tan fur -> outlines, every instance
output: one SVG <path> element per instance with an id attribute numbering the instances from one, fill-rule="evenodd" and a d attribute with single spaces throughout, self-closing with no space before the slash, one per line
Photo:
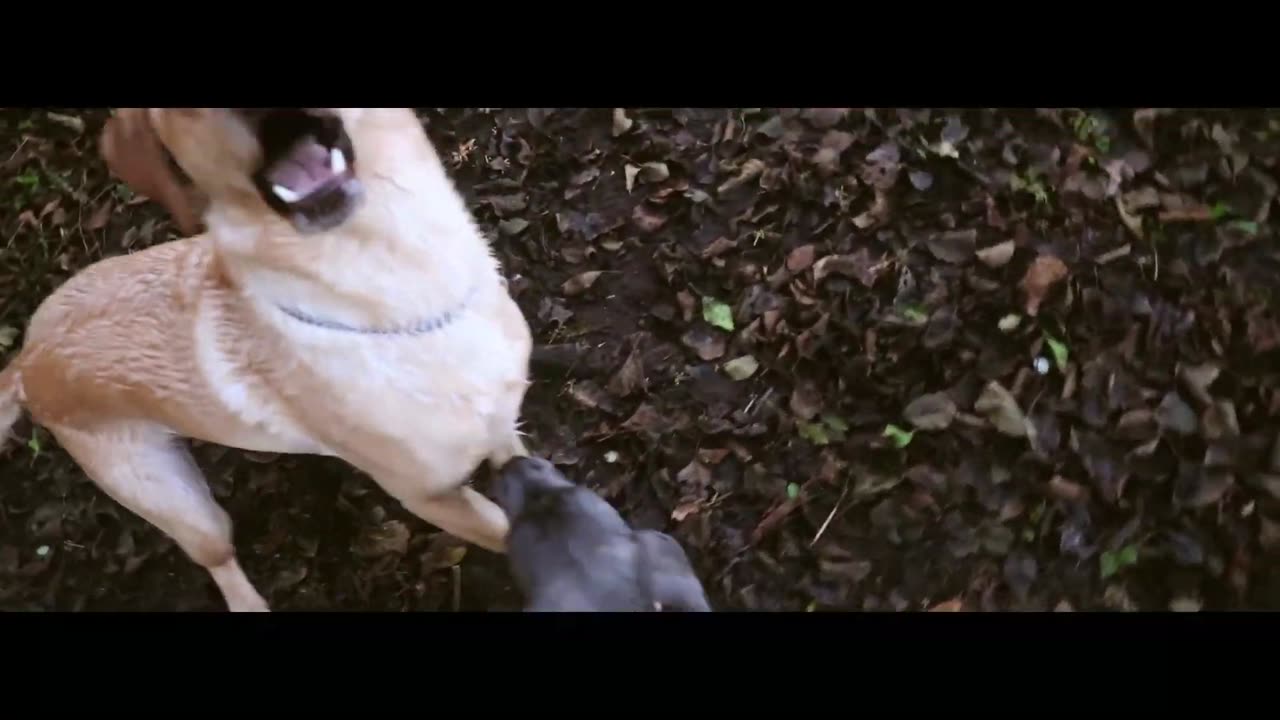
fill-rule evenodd
<path id="1" fill-rule="evenodd" d="M 178 436 L 253 450 L 337 455 L 365 472 L 418 516 L 470 542 L 501 553 L 505 547 L 507 519 L 492 502 L 463 485 L 478 464 L 526 454 L 515 426 L 526 386 L 531 331 L 504 286 L 491 250 L 446 174 L 415 115 L 408 109 L 340 109 L 367 197 L 356 213 L 334 231 L 303 236 L 266 206 L 248 179 L 260 152 L 254 137 L 228 111 L 217 109 L 121 110 L 104 134 L 104 154 L 116 173 L 144 187 L 173 188 L 150 142 L 163 144 L 208 199 L 204 234 L 97 262 L 66 282 L 33 314 L 21 353 L 0 376 L 0 431 L 16 420 L 19 403 L 50 432 L 105 492 L 167 533 L 197 562 L 209 569 L 232 610 L 266 610 L 265 603 L 239 568 L 231 542 L 231 522 L 213 498 Z M 282 303 L 337 321 L 362 326 L 406 325 L 471 300 L 455 323 L 423 335 L 367 335 L 305 325 L 279 311 Z M 189 196 L 168 190 L 162 201 L 181 218 Z M 129 154 L 127 135 L 148 127 L 140 154 Z M 120 171 L 121 156 L 136 166 Z"/>

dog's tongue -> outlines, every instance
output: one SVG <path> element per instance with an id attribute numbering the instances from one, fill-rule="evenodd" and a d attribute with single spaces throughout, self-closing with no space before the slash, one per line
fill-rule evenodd
<path id="1" fill-rule="evenodd" d="M 304 198 L 335 177 L 334 154 L 341 151 L 327 149 L 311 137 L 305 137 L 299 141 L 284 155 L 265 171 L 265 175 L 268 182 L 272 184 L 274 192 L 283 200 L 290 203 Z"/>

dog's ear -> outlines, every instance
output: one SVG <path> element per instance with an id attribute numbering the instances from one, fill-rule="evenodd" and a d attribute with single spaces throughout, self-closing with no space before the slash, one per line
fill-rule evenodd
<path id="1" fill-rule="evenodd" d="M 182 183 L 151 123 L 150 115 L 146 108 L 120 108 L 106 123 L 100 137 L 100 151 L 109 171 L 137 192 L 158 202 L 169 212 L 184 235 L 193 235 L 201 231 L 200 219 L 206 201 L 196 188 Z"/>

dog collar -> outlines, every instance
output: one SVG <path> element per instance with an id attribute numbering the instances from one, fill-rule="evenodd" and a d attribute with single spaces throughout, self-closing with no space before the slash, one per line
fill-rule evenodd
<path id="1" fill-rule="evenodd" d="M 468 307 L 479 287 L 474 286 L 456 306 L 440 314 L 412 324 L 385 328 L 369 328 L 350 325 L 333 320 L 317 317 L 286 305 L 276 305 L 282 312 L 299 322 L 324 329 L 370 335 L 423 335 L 440 330 L 456 321 Z"/>

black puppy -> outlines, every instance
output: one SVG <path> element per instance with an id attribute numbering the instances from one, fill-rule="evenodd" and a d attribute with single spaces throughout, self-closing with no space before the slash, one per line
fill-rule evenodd
<path id="1" fill-rule="evenodd" d="M 493 489 L 494 499 L 510 519 L 511 528 L 507 543 L 510 568 L 527 601 L 527 611 L 685 611 L 708 612 L 710 608 L 703 589 L 679 543 L 662 532 L 632 530 L 611 505 L 595 493 L 568 480 L 551 462 L 538 458 L 525 457 L 513 459 L 502 468 Z"/>

